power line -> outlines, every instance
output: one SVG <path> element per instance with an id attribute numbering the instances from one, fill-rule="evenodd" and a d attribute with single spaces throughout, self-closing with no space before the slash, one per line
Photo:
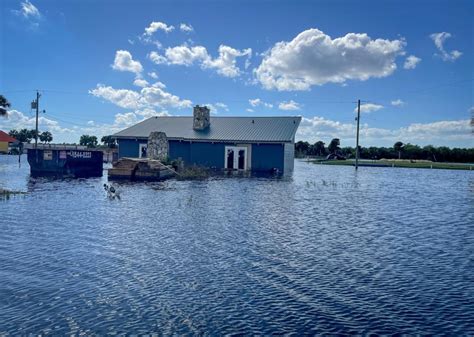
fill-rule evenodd
<path id="1" fill-rule="evenodd" d="M 65 120 L 62 119 L 57 117 L 54 115 L 49 114 L 47 115 L 53 117 L 50 119 L 57 121 L 68 124 L 75 126 L 84 127 L 94 127 L 98 125 L 94 125 L 80 124 L 78 123 Z M 103 123 L 106 124 L 108 123 Z"/>
<path id="2" fill-rule="evenodd" d="M 88 118 L 70 117 L 68 114 L 67 118 L 68 120 L 77 121 L 81 122 L 82 121 L 88 122 L 92 120 L 92 121 L 102 123 L 109 123 L 109 121 L 101 120 L 99 120 L 95 118 Z M 57 114 L 56 113 L 52 114 L 48 112 L 48 115 L 53 116 L 54 116 L 57 118 L 64 118 L 64 116 L 60 116 Z"/>

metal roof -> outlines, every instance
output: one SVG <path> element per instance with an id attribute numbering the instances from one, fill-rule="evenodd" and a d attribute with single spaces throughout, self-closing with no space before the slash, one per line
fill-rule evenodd
<path id="1" fill-rule="evenodd" d="M 289 142 L 293 141 L 295 134 L 301 120 L 300 116 L 288 117 L 219 117 L 211 116 L 209 129 L 201 131 L 193 130 L 193 116 L 157 116 L 152 117 L 113 135 L 113 137 L 120 138 L 147 138 L 152 131 L 158 131 L 165 132 L 169 139 L 200 140 L 218 141 L 261 142 Z"/>
<path id="2" fill-rule="evenodd" d="M 12 137 L 6 133 L 4 131 L 0 130 L 0 142 L 7 142 L 11 143 L 13 142 L 17 142 L 17 139 L 16 139 Z"/>

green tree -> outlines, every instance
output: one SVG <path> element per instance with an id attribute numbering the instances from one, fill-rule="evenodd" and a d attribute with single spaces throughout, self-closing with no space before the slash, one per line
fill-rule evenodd
<path id="1" fill-rule="evenodd" d="M 80 145 L 86 146 L 89 148 L 93 148 L 97 146 L 98 142 L 97 137 L 95 136 L 86 135 L 82 135 L 80 138 Z"/>
<path id="2" fill-rule="evenodd" d="M 20 141 L 19 136 L 19 131 L 18 131 L 14 129 L 13 129 L 11 130 L 10 130 L 8 134 L 12 137 L 18 140 L 19 141 Z"/>
<path id="3" fill-rule="evenodd" d="M 45 143 L 50 143 L 53 139 L 51 132 L 47 131 L 45 131 L 40 134 L 39 135 L 40 142 L 41 141 Z"/>
<path id="4" fill-rule="evenodd" d="M 13 137 L 22 143 L 30 143 L 32 139 L 33 139 L 35 134 L 35 130 L 22 129 L 19 131 L 15 130 L 11 130 L 9 133 L 9 135 Z"/>
<path id="5" fill-rule="evenodd" d="M 7 114 L 7 107 L 8 109 L 11 105 L 9 101 L 2 95 L 0 95 L 0 116 L 6 116 Z"/>
<path id="6" fill-rule="evenodd" d="M 295 156 L 299 158 L 304 157 L 309 154 L 308 153 L 308 152 L 310 145 L 308 142 L 304 141 L 299 141 L 295 143 Z"/>
<path id="7" fill-rule="evenodd" d="M 401 159 L 401 153 L 403 149 L 404 145 L 401 141 L 397 141 L 394 145 L 393 147 L 396 152 L 398 152 L 398 159 Z"/>
<path id="8" fill-rule="evenodd" d="M 333 138 L 328 146 L 328 149 L 331 154 L 336 153 L 337 153 L 338 150 L 340 150 L 340 142 L 339 138 Z"/>
<path id="9" fill-rule="evenodd" d="M 408 158 L 411 159 L 424 159 L 423 156 L 422 149 L 417 145 L 415 145 L 408 143 L 404 145 L 403 150 L 403 151 Z"/>
<path id="10" fill-rule="evenodd" d="M 355 148 L 349 147 L 343 147 L 345 148 L 341 148 L 341 154 L 346 158 L 351 158 L 355 157 Z"/>
<path id="11" fill-rule="evenodd" d="M 36 137 L 37 133 L 35 129 L 32 129 L 28 131 L 31 139 L 31 141 L 36 139 Z M 39 138 L 39 131 L 38 133 L 38 140 Z"/>
<path id="12" fill-rule="evenodd" d="M 116 139 L 111 136 L 104 136 L 101 138 L 101 142 L 109 148 L 115 148 L 116 146 Z"/>
<path id="13" fill-rule="evenodd" d="M 314 145 L 314 150 L 316 155 L 320 156 L 324 156 L 326 154 L 325 143 L 321 141 L 317 141 Z"/>

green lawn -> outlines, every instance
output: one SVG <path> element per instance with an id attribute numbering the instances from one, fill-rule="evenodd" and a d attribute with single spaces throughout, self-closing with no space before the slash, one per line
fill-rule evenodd
<path id="1" fill-rule="evenodd" d="M 361 166 L 365 164 L 381 165 L 385 165 L 391 167 L 418 168 L 431 169 L 446 169 L 469 170 L 474 170 L 474 164 L 451 163 L 439 162 L 420 161 L 398 160 L 360 160 L 359 163 Z M 316 164 L 329 165 L 339 165 L 354 166 L 355 160 L 322 160 L 324 161 L 316 160 L 312 160 L 310 161 Z"/>

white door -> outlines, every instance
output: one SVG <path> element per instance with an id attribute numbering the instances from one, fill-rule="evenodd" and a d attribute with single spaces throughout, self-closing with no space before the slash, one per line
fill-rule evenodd
<path id="1" fill-rule="evenodd" d="M 242 170 L 247 170 L 247 147 L 227 146 L 225 148 L 225 169 Z"/>
<path id="2" fill-rule="evenodd" d="M 137 157 L 142 158 L 147 158 L 147 144 L 139 144 L 139 156 Z"/>

